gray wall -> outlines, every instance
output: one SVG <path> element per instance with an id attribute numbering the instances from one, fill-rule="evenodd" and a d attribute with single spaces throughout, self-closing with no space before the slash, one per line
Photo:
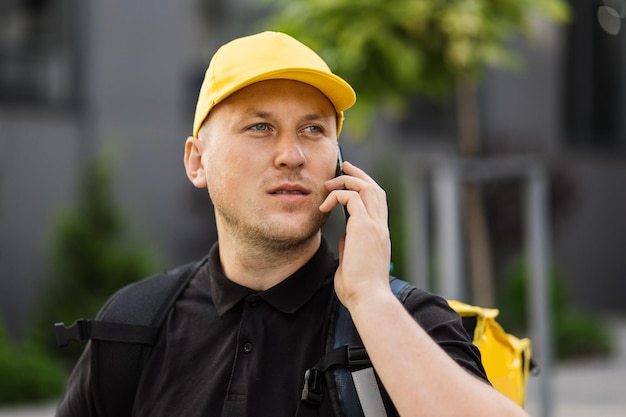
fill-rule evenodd
<path id="1" fill-rule="evenodd" d="M 621 254 L 626 246 L 626 222 L 623 216 L 626 203 L 626 155 L 624 148 L 611 150 L 577 148 L 570 146 L 563 128 L 564 97 L 565 45 L 564 31 L 541 24 L 537 43 L 514 43 L 522 53 L 526 62 L 521 72 L 501 71 L 492 72 L 483 94 L 484 127 L 492 148 L 508 151 L 529 151 L 541 153 L 550 164 L 566 175 L 572 189 L 573 199 L 570 209 L 558 221 L 558 232 L 553 238 L 555 264 L 563 269 L 573 302 L 580 308 L 612 314 L 626 314 L 626 306 L 622 296 L 626 290 L 626 257 Z M 626 55 L 626 43 L 616 53 Z"/>
<path id="2" fill-rule="evenodd" d="M 567 162 L 576 178 L 577 190 L 577 198 L 576 209 L 568 220 L 562 236 L 556 244 L 556 255 L 572 283 L 571 294 L 578 305 L 590 310 L 622 314 L 626 314 L 626 304 L 623 299 L 626 292 L 626 257 L 623 252 L 626 247 L 626 222 L 624 218 L 626 211 L 626 168 L 623 157 L 604 157 L 594 158 L 586 155 L 568 157 Z"/>
<path id="3" fill-rule="evenodd" d="M 67 115 L 45 115 L 40 112 L 24 114 L 9 111 L 0 113 L 0 131 L 2 135 L 0 146 L 0 310 L 11 330 L 16 331 L 18 326 L 25 323 L 28 317 L 29 308 L 44 275 L 43 267 L 44 245 L 52 219 L 53 210 L 66 204 L 71 199 L 78 163 L 77 146 L 78 134 L 75 120 Z"/>

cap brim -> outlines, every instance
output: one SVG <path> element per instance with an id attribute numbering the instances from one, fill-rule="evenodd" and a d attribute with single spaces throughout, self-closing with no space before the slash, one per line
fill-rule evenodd
<path id="1" fill-rule="evenodd" d="M 223 96 L 216 100 L 216 104 L 240 89 L 260 81 L 279 79 L 284 79 L 298 81 L 312 86 L 316 88 L 326 96 L 331 101 L 337 112 L 341 112 L 351 107 L 356 102 L 356 96 L 354 91 L 350 85 L 341 78 L 337 76 L 308 68 L 295 68 L 291 69 L 282 69 L 261 74 L 235 86 L 228 91 L 224 92 Z"/>

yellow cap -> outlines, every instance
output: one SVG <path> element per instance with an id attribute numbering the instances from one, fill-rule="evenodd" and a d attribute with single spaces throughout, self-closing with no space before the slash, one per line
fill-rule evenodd
<path id="1" fill-rule="evenodd" d="M 332 73 L 325 61 L 312 50 L 290 36 L 277 32 L 265 32 L 237 39 L 222 46 L 214 55 L 207 70 L 199 95 L 194 119 L 193 134 L 196 138 L 201 126 L 214 106 L 235 92 L 256 82 L 273 79 L 285 79 L 299 81 L 315 87 L 328 97 L 337 112 L 337 135 L 340 132 L 344 116 L 342 112 L 352 106 L 356 100 L 355 92 L 347 82 Z"/>

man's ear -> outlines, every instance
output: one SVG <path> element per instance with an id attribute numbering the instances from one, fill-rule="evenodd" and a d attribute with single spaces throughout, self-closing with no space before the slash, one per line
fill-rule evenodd
<path id="1" fill-rule="evenodd" d="M 184 162 L 188 178 L 195 187 L 200 188 L 207 188 L 207 182 L 204 167 L 202 163 L 202 151 L 205 145 L 200 139 L 193 137 L 188 137 L 185 144 Z"/>

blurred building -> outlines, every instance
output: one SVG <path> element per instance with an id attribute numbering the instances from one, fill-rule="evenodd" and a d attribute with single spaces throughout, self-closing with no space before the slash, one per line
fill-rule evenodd
<path id="1" fill-rule="evenodd" d="M 196 95 L 210 57 L 225 40 L 258 31 L 257 18 L 265 12 L 254 0 L 182 0 L 175 2 L 155 0 L 147 5 L 124 1 L 8 0 L 0 4 L 0 310 L 15 335 L 24 326 L 38 288 L 48 278 L 45 245 L 56 212 L 71 203 L 82 164 L 105 145 L 116 145 L 119 158 L 118 191 L 125 208 L 134 220 L 135 231 L 153 242 L 169 266 L 203 255 L 215 237 L 205 193 L 194 189 L 187 181 L 182 164 L 183 143 L 190 133 Z M 556 198 L 565 202 L 555 209 L 554 257 L 566 272 L 576 304 L 601 312 L 626 312 L 621 296 L 626 288 L 626 258 L 620 249 L 626 247 L 626 158 L 626 8 L 624 0 L 573 0 L 575 21 L 565 29 L 539 24 L 540 36 L 536 44 L 512 42 L 528 59 L 522 72 L 490 72 L 480 95 L 486 147 L 490 153 L 528 151 L 543 157 L 559 176 Z M 415 116 L 393 127 L 397 146 L 419 151 L 453 152 L 456 134 L 450 109 L 415 104 Z"/>

